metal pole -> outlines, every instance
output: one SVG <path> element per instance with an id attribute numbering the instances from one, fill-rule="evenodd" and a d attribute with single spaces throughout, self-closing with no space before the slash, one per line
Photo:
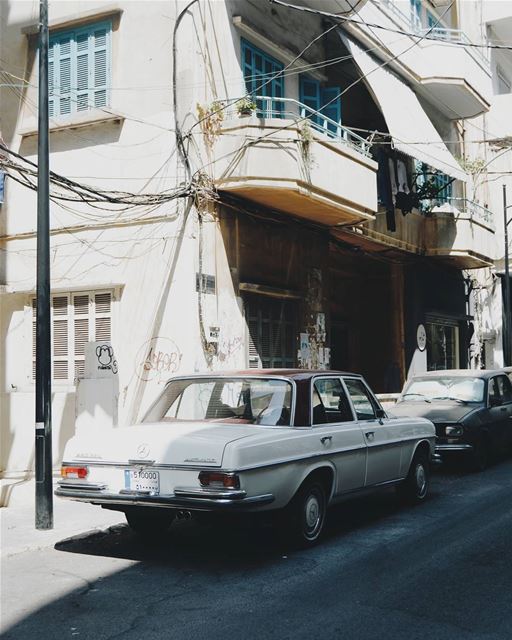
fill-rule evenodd
<path id="1" fill-rule="evenodd" d="M 507 204 L 506 185 L 503 185 L 504 229 L 505 255 L 504 253 L 504 317 L 503 338 L 504 366 L 511 366 L 512 337 L 511 318 L 510 295 L 509 253 L 508 250 L 508 233 L 507 210 Z"/>
<path id="2" fill-rule="evenodd" d="M 35 513 L 35 525 L 37 529 L 53 529 L 52 449 L 51 426 L 51 347 L 50 276 L 49 201 L 48 80 L 48 0 L 40 0 L 39 57 L 38 142 L 37 239 L 37 296 L 36 345 L 35 460 L 36 488 Z"/>

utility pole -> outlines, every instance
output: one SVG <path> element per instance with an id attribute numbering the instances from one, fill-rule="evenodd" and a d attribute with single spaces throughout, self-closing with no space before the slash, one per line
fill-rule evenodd
<path id="1" fill-rule="evenodd" d="M 39 51 L 38 136 L 37 243 L 37 296 L 36 341 L 35 456 L 36 493 L 35 500 L 35 529 L 53 529 L 52 447 L 51 420 L 51 349 L 50 274 L 49 203 L 49 146 L 48 81 L 48 0 L 40 0 Z"/>
<path id="2" fill-rule="evenodd" d="M 504 365 L 509 367 L 512 363 L 512 357 L 511 353 L 512 349 L 512 336 L 511 317 L 510 294 L 509 254 L 508 247 L 508 225 L 510 221 L 507 221 L 507 199 L 506 186 L 504 183 L 503 188 L 503 204 L 504 226 L 504 241 L 505 245 L 504 262 L 504 316 L 503 339 Z"/>

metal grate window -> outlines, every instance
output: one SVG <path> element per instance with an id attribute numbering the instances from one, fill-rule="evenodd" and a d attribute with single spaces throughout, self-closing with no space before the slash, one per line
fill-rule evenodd
<path id="1" fill-rule="evenodd" d="M 286 301 L 272 300 L 252 296 L 246 299 L 245 307 L 249 338 L 249 368 L 288 368 L 296 366 L 296 339 L 297 335 L 296 324 L 297 311 L 296 303 Z"/>
<path id="2" fill-rule="evenodd" d="M 77 293 L 58 294 L 52 297 L 51 315 L 52 333 L 52 379 L 66 381 L 72 380 L 84 374 L 85 350 L 86 342 L 98 340 L 111 340 L 112 304 L 112 292 L 82 292 Z M 36 336 L 36 299 L 32 299 L 32 378 L 35 379 Z"/>

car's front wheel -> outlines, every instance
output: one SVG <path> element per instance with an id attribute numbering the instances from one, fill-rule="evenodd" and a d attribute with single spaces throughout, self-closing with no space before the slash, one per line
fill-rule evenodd
<path id="1" fill-rule="evenodd" d="M 285 535 L 285 540 L 294 546 L 303 548 L 314 545 L 321 536 L 325 524 L 327 505 L 326 490 L 320 481 L 313 479 L 304 483 L 281 515 L 280 523 L 281 533 Z"/>
<path id="2" fill-rule="evenodd" d="M 147 538 L 156 538 L 161 537 L 166 533 L 175 517 L 174 511 L 170 510 L 154 512 L 148 508 L 144 510 L 137 510 L 124 512 L 128 524 L 132 530 L 136 532 L 139 536 Z"/>
<path id="3" fill-rule="evenodd" d="M 410 503 L 419 503 L 424 501 L 427 497 L 430 483 L 430 469 L 428 457 L 423 453 L 416 453 L 411 463 L 408 474 L 404 481 L 398 487 L 398 491 L 401 498 Z"/>

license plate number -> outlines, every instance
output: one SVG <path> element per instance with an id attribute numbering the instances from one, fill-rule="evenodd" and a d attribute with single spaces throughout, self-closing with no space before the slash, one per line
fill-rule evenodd
<path id="1" fill-rule="evenodd" d="M 147 491 L 153 494 L 158 494 L 160 485 L 159 480 L 159 472 L 151 470 L 125 470 L 124 474 L 125 476 L 125 489 L 132 491 Z"/>

